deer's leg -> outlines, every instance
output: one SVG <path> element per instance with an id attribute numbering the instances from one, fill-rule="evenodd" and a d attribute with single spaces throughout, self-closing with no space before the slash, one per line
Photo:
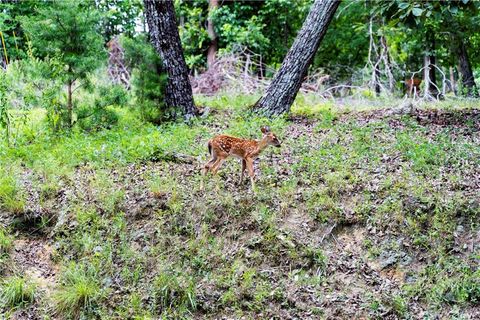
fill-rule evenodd
<path id="1" fill-rule="evenodd" d="M 220 167 L 223 163 L 226 160 L 223 158 L 218 158 L 215 163 L 211 166 L 211 172 L 215 175 L 218 171 Z"/>
<path id="2" fill-rule="evenodd" d="M 204 166 L 203 171 L 202 169 L 202 174 L 205 175 L 208 173 L 213 165 L 217 160 L 217 159 L 216 155 L 213 155 L 212 159 L 207 162 Z"/>
<path id="3" fill-rule="evenodd" d="M 214 164 L 218 159 L 218 157 L 215 151 L 213 149 L 211 154 L 212 158 L 205 164 L 201 172 L 202 174 L 202 178 L 200 186 L 200 190 L 203 190 L 204 186 L 204 181 L 205 177 L 210 170 L 211 172 L 211 169 Z"/>
<path id="4" fill-rule="evenodd" d="M 246 168 L 247 166 L 248 173 L 250 177 L 252 187 L 253 191 L 255 189 L 255 185 L 254 180 L 255 176 L 253 164 L 253 159 L 246 159 Z"/>
<path id="5" fill-rule="evenodd" d="M 246 169 L 246 162 L 243 158 L 241 161 L 242 161 L 242 167 L 241 172 L 240 185 L 242 184 L 244 176 L 244 172 Z"/>

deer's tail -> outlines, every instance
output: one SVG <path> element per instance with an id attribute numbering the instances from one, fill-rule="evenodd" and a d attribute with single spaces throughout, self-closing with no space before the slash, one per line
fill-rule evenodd
<path id="1" fill-rule="evenodd" d="M 211 156 L 212 154 L 212 148 L 210 140 L 208 143 L 208 151 Z"/>

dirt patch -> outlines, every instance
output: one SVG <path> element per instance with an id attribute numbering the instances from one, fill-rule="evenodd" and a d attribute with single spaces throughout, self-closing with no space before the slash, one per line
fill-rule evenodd
<path id="1" fill-rule="evenodd" d="M 52 289 L 55 283 L 55 277 L 58 271 L 58 268 L 52 260 L 53 249 L 50 243 L 46 240 L 42 238 L 22 238 L 15 240 L 11 257 L 14 264 L 14 268 L 31 278 L 40 288 L 49 291 Z"/>

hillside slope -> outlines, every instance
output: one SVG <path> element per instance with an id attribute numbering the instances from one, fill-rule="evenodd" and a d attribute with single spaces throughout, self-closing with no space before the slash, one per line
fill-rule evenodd
<path id="1" fill-rule="evenodd" d="M 145 319 L 163 316 L 167 318 L 221 319 L 242 318 L 315 319 L 376 318 L 380 319 L 419 318 L 480 318 L 480 227 L 480 109 L 454 107 L 435 109 L 428 107 L 415 110 L 410 114 L 397 114 L 388 110 L 340 113 L 321 106 L 314 115 L 271 120 L 246 115 L 242 109 L 225 107 L 213 108 L 209 116 L 197 120 L 191 127 L 178 123 L 156 127 L 138 122 L 129 111 L 123 109 L 119 128 L 87 134 L 75 132 L 61 138 L 41 130 L 41 121 L 34 122 L 38 133 L 33 139 L 25 135 L 16 147 L 2 146 L 0 176 L 0 258 L 2 312 L 5 318 L 21 319 L 60 318 Z M 237 160 L 228 160 L 218 176 L 207 179 L 205 190 L 201 191 L 199 169 L 207 159 L 206 140 L 221 132 L 246 137 L 260 137 L 259 127 L 267 123 L 282 140 L 282 147 L 267 149 L 257 162 L 257 193 L 252 193 L 247 182 L 239 187 L 240 165 Z"/>

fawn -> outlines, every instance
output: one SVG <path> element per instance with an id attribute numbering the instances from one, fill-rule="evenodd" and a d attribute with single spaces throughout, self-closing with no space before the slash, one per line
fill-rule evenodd
<path id="1" fill-rule="evenodd" d="M 254 173 L 253 162 L 266 147 L 270 145 L 277 147 L 282 145 L 275 134 L 271 132 L 269 126 L 265 126 L 260 129 L 263 134 L 262 139 L 258 141 L 256 140 L 243 139 L 225 135 L 218 135 L 208 141 L 208 150 L 213 159 L 206 163 L 202 171 L 204 176 L 210 171 L 215 175 L 223 162 L 230 156 L 236 157 L 242 160 L 242 164 L 240 184 L 243 182 L 244 172 L 247 168 L 251 181 L 252 189 L 255 189 L 254 178 Z M 203 180 L 202 182 L 201 188 L 203 188 Z"/>
<path id="2" fill-rule="evenodd" d="M 404 80 L 404 82 L 406 86 L 408 96 L 416 96 L 418 95 L 420 91 L 420 87 L 422 80 L 417 78 L 409 78 Z"/>

